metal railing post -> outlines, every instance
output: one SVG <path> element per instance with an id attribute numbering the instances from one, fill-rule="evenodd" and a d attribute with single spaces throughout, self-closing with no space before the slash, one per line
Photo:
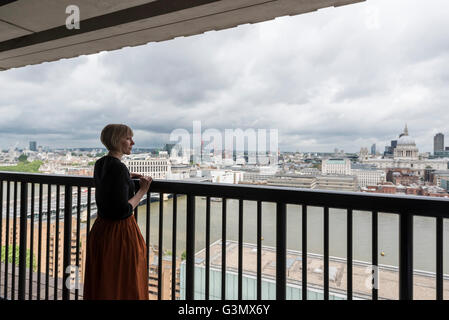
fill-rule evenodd
<path id="1" fill-rule="evenodd" d="M 399 300 L 413 300 L 413 215 L 405 212 L 400 214 L 400 229 L 399 231 L 400 245 L 399 252 L 400 250 L 399 259 Z"/>
<path id="2" fill-rule="evenodd" d="M 186 281 L 186 300 L 194 300 L 194 271 L 195 263 L 194 261 L 195 249 L 195 198 L 193 195 L 187 195 L 187 214 L 186 221 L 187 219 L 186 228 Z"/>
<path id="3" fill-rule="evenodd" d="M 64 227 L 63 260 L 63 300 L 70 300 L 70 287 L 68 287 L 68 281 L 72 274 L 66 269 L 71 265 L 71 251 L 72 219 L 72 187 L 68 185 L 65 186 L 64 211 Z M 74 279 L 78 280 L 78 275 L 76 275 Z M 76 269 L 75 272 L 79 272 Z"/>
<path id="4" fill-rule="evenodd" d="M 27 183 L 21 182 L 20 201 L 20 237 L 19 260 L 19 272 L 18 295 L 18 300 L 25 300 L 26 274 L 26 262 L 27 240 L 27 204 L 28 199 L 27 192 Z"/>
<path id="5" fill-rule="evenodd" d="M 276 218 L 276 300 L 286 300 L 286 203 L 277 203 Z"/>

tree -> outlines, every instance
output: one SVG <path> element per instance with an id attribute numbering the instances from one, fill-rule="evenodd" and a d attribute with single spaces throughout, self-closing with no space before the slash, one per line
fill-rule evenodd
<path id="1" fill-rule="evenodd" d="M 5 262 L 6 258 L 6 247 L 2 245 L 1 250 L 1 256 L 0 260 L 1 262 Z M 16 245 L 15 256 L 15 261 L 16 265 L 19 265 L 20 247 Z M 11 245 L 8 250 L 8 263 L 12 263 L 13 261 L 13 249 Z M 29 249 L 27 249 L 26 254 L 26 267 L 29 268 L 30 264 L 30 257 L 31 253 Z M 34 255 L 33 256 L 33 271 L 36 271 L 37 269 L 36 259 Z"/>
<path id="2" fill-rule="evenodd" d="M 27 156 L 25 154 L 21 154 L 18 159 L 20 163 L 21 162 L 27 162 Z"/>

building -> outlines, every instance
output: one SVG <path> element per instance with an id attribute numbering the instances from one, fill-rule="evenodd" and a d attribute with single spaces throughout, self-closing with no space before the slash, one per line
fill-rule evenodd
<path id="1" fill-rule="evenodd" d="M 441 179 L 441 188 L 442 188 L 449 192 L 449 178 L 443 178 L 445 179 Z"/>
<path id="2" fill-rule="evenodd" d="M 442 180 L 445 179 L 449 179 L 449 170 L 438 170 L 440 171 L 435 171 L 430 174 L 431 178 L 430 178 L 434 185 L 440 187 L 442 187 Z"/>
<path id="3" fill-rule="evenodd" d="M 394 153 L 394 150 L 397 146 L 397 140 L 391 140 L 390 146 L 385 146 L 385 150 L 384 155 L 386 157 L 393 157 Z"/>
<path id="4" fill-rule="evenodd" d="M 434 157 L 437 158 L 449 158 L 449 149 L 445 149 L 447 150 L 439 151 L 434 152 Z"/>
<path id="5" fill-rule="evenodd" d="M 162 300 L 172 300 L 172 255 L 163 255 L 162 260 L 162 274 L 161 297 Z M 158 300 L 158 274 L 159 270 L 158 263 L 158 250 L 150 249 L 149 270 L 149 281 L 148 285 L 149 295 L 149 300 Z M 176 284 L 175 293 L 175 299 L 178 300 L 180 299 L 180 268 L 181 260 L 176 258 L 176 268 L 175 266 L 176 273 L 175 286 Z"/>
<path id="6" fill-rule="evenodd" d="M 313 167 L 312 168 L 308 167 L 309 168 L 304 168 L 297 172 L 300 175 L 313 175 L 315 176 L 321 174 L 321 170 L 317 168 Z"/>
<path id="7" fill-rule="evenodd" d="M 250 243 L 243 243 L 242 290 L 242 300 L 257 300 L 257 246 Z M 302 252 L 294 250 L 287 249 L 286 258 L 286 300 L 302 300 L 302 289 L 303 259 Z M 261 300 L 276 300 L 276 247 L 262 246 L 261 254 L 262 258 L 261 275 Z M 322 254 L 308 253 L 306 262 L 307 282 L 307 300 L 324 300 L 323 271 L 324 260 Z M 345 300 L 347 296 L 347 259 L 329 256 L 329 300 Z M 238 242 L 227 240 L 225 245 L 226 259 L 226 300 L 238 300 Z M 218 240 L 210 245 L 209 294 L 209 300 L 221 300 L 222 266 L 222 240 Z M 372 286 L 366 280 L 373 280 L 366 275 L 372 272 L 371 263 L 362 261 L 354 260 L 352 265 L 353 273 L 352 289 L 354 300 L 372 300 Z M 379 264 L 378 273 L 379 299 L 397 300 L 399 289 L 399 268 L 395 266 L 390 266 Z M 418 300 L 429 299 L 434 299 L 436 286 L 435 276 L 426 272 L 414 270 L 414 298 Z M 206 272 L 205 259 L 206 253 L 204 249 L 195 253 L 194 278 L 194 300 L 205 300 L 205 276 Z M 181 299 L 185 299 L 186 271 L 186 265 L 184 261 L 181 265 Z"/>
<path id="8" fill-rule="evenodd" d="M 369 185 L 376 185 L 385 181 L 385 172 L 376 168 L 376 167 L 372 165 L 360 164 L 355 164 L 351 163 L 350 159 L 328 159 L 323 161 L 322 170 L 323 176 L 334 175 L 340 176 L 341 179 L 345 179 L 345 176 L 355 176 L 359 187 L 365 187 Z M 317 188 L 323 188 L 327 189 L 324 177 L 320 177 L 317 184 Z M 348 187 L 344 181 L 340 180 L 344 190 L 346 190 Z M 353 177 L 345 180 L 346 181 L 353 180 Z M 335 178 L 332 180 L 336 181 L 339 180 Z M 350 188 L 352 192 L 352 185 Z"/>
<path id="9" fill-rule="evenodd" d="M 50 277 L 57 277 L 62 279 L 64 274 L 63 265 L 64 230 L 64 221 L 59 221 L 59 226 L 58 235 L 56 238 L 56 224 L 53 220 L 50 225 L 49 236 L 47 240 L 47 222 L 42 220 L 41 239 L 41 273 L 46 273 L 48 264 L 48 273 Z M 84 278 L 85 253 L 86 235 L 85 228 L 80 228 L 80 234 L 79 263 L 78 274 L 81 284 Z M 39 247 L 39 234 L 37 221 L 39 217 L 35 217 L 35 222 L 33 230 L 33 241 L 34 245 L 33 250 L 33 271 L 36 272 L 38 267 Z M 72 218 L 72 225 L 73 229 L 71 239 L 71 266 L 77 266 L 76 261 L 77 255 L 76 249 L 77 245 L 76 240 L 76 219 Z M 11 216 L 9 227 L 8 241 L 10 253 L 13 249 L 13 232 L 14 224 Z M 1 243 L 6 243 L 6 221 L 3 221 Z M 30 243 L 31 231 L 31 222 L 28 218 L 27 235 L 27 243 Z M 17 223 L 16 230 L 16 247 L 19 247 L 19 241 L 20 229 Z M 70 270 L 72 274 L 77 270 L 73 268 Z M 47 248 L 49 253 L 47 258 Z M 57 267 L 57 275 L 56 272 L 56 265 Z"/>
<path id="10" fill-rule="evenodd" d="M 449 196 L 448 190 L 446 189 L 435 186 L 426 186 L 413 184 L 409 186 L 405 186 L 401 184 L 395 185 L 390 182 L 385 183 L 385 184 L 377 186 L 370 186 L 362 189 L 363 192 L 369 192 L 391 194 L 413 195 L 418 196 L 443 197 L 448 198 Z"/>
<path id="11" fill-rule="evenodd" d="M 37 145 L 36 141 L 30 141 L 29 143 L 29 147 L 30 151 L 35 151 L 36 153 L 37 149 Z"/>
<path id="12" fill-rule="evenodd" d="M 316 176 L 310 175 L 309 176 L 292 174 L 276 174 L 278 175 L 268 177 L 264 180 L 244 180 L 239 183 L 244 184 L 254 184 L 272 186 L 288 187 L 308 189 L 336 190 L 349 191 L 358 191 L 358 186 L 357 177 L 350 175 L 320 175 Z"/>
<path id="13" fill-rule="evenodd" d="M 94 174 L 94 168 L 90 167 L 69 167 L 65 168 L 65 174 L 69 175 L 82 176 L 87 176 L 92 177 Z"/>
<path id="14" fill-rule="evenodd" d="M 243 243 L 244 265 L 242 275 L 242 300 L 257 300 L 257 294 L 256 275 L 257 277 L 256 260 L 257 247 L 253 244 Z M 263 247 L 262 252 L 263 260 L 261 285 L 262 289 L 261 299 L 266 300 L 276 300 L 276 259 L 275 248 Z M 226 243 L 226 300 L 238 300 L 238 243 L 229 239 Z M 288 273 L 287 278 L 286 299 L 301 299 L 301 274 L 300 267 L 302 263 L 300 252 L 288 250 L 287 257 L 287 267 Z M 218 240 L 210 246 L 210 285 L 209 300 L 221 300 L 221 280 L 222 276 L 221 261 L 221 253 L 222 241 Z M 310 259 L 309 266 L 311 273 L 308 277 L 308 300 L 323 300 L 322 275 L 318 271 L 320 259 L 312 260 L 313 255 L 309 254 Z M 194 296 L 195 300 L 205 300 L 205 249 L 196 253 L 195 258 Z M 342 274 L 333 264 L 329 269 L 330 283 L 332 287 L 338 282 Z M 186 265 L 184 261 L 181 265 L 181 299 L 185 299 L 185 279 Z M 343 290 L 330 290 L 329 300 L 345 300 Z"/>
<path id="15" fill-rule="evenodd" d="M 361 188 L 369 186 L 376 186 L 385 182 L 386 180 L 386 174 L 384 170 L 380 170 L 373 166 L 360 164 L 351 164 L 351 174 L 357 177 L 358 184 Z"/>
<path id="16" fill-rule="evenodd" d="M 323 160 L 322 165 L 322 174 L 325 175 L 330 175 L 334 174 L 341 175 L 351 175 L 351 162 L 349 159 L 345 158 L 329 158 L 331 159 L 327 159 Z"/>
<path id="17" fill-rule="evenodd" d="M 376 155 L 377 151 L 376 150 L 376 144 L 373 144 L 371 147 L 371 155 Z"/>
<path id="18" fill-rule="evenodd" d="M 394 158 L 397 159 L 403 159 L 418 160 L 419 158 L 419 151 L 413 138 L 409 136 L 407 125 L 406 124 L 404 131 L 399 137 L 396 148 L 394 150 Z"/>
<path id="19" fill-rule="evenodd" d="M 389 158 L 379 159 L 381 158 L 372 159 L 365 157 L 361 157 L 360 161 L 366 164 L 374 165 L 379 169 L 387 170 L 393 168 L 406 168 L 416 170 L 419 176 L 424 177 L 426 169 L 445 170 L 448 168 L 448 159 L 421 159 L 419 155 L 419 151 L 413 138 L 409 134 L 407 126 L 406 125 L 404 131 L 399 136 L 396 147 L 394 149 L 393 158 Z"/>
<path id="20" fill-rule="evenodd" d="M 342 176 L 344 175 L 336 176 L 323 176 L 325 175 L 316 177 L 316 185 L 315 189 L 328 190 L 352 191 L 358 191 L 358 182 L 356 176 L 348 175 Z"/>
<path id="21" fill-rule="evenodd" d="M 203 170 L 199 171 L 201 177 L 209 177 L 211 178 L 211 182 L 216 183 L 222 183 L 237 184 L 242 180 L 243 180 L 244 173 L 239 171 L 229 170 L 215 170 L 211 169 L 213 170 Z"/>
<path id="22" fill-rule="evenodd" d="M 64 222 L 60 220 L 58 230 L 58 234 L 56 237 L 56 223 L 51 224 L 50 228 L 49 251 L 49 276 L 54 277 L 63 278 L 64 274 L 63 265 L 63 252 L 64 230 Z M 79 273 L 80 281 L 83 282 L 84 277 L 85 253 L 86 253 L 84 249 L 86 241 L 85 228 L 80 237 L 81 246 L 80 247 L 80 263 Z M 75 266 L 76 264 L 76 249 L 77 245 L 76 232 L 72 232 L 71 239 L 71 261 L 70 265 Z M 74 217 L 72 220 L 72 226 L 76 226 L 76 220 Z M 74 271 L 72 268 L 71 272 L 73 275 Z M 56 272 L 56 264 L 57 266 L 57 275 Z"/>
<path id="23" fill-rule="evenodd" d="M 415 184 L 419 184 L 421 178 L 417 173 L 417 171 L 404 168 L 393 168 L 395 169 L 391 169 L 387 170 L 386 178 L 388 182 L 391 182 L 396 185 L 400 185 L 409 186 Z"/>
<path id="24" fill-rule="evenodd" d="M 438 152 L 444 151 L 444 135 L 441 133 L 437 133 L 434 137 L 434 154 L 436 154 Z"/>
<path id="25" fill-rule="evenodd" d="M 154 179 L 168 179 L 171 173 L 171 165 L 170 160 L 166 157 L 153 157 L 150 155 L 146 155 L 136 154 L 138 155 L 124 157 L 123 162 L 128 168 L 130 172 L 152 177 Z"/>
<path id="26" fill-rule="evenodd" d="M 317 186 L 317 180 L 315 176 L 284 176 L 286 175 L 282 176 L 273 177 L 267 180 L 266 184 L 269 186 L 276 186 L 291 187 L 309 189 L 315 189 Z"/>
<path id="27" fill-rule="evenodd" d="M 392 194 L 396 194 L 397 188 L 397 186 L 390 182 L 386 182 L 383 184 L 375 186 L 370 186 L 364 187 L 360 190 L 363 192 L 379 193 Z"/>

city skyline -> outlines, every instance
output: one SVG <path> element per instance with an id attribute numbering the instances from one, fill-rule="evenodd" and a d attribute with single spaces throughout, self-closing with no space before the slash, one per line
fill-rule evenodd
<path id="1" fill-rule="evenodd" d="M 375 144 L 379 152 L 397 138 L 406 122 L 420 152 L 433 152 L 433 140 L 436 133 L 449 134 L 447 126 L 449 115 L 444 112 L 449 96 L 445 89 L 448 77 L 449 53 L 447 30 L 449 25 L 444 13 L 449 4 L 441 0 L 431 2 L 396 0 L 380 0 L 375 2 L 369 1 L 346 7 L 325 9 L 306 15 L 279 18 L 272 21 L 137 47 L 4 71 L 0 73 L 2 92 L 0 99 L 0 149 L 7 149 L 17 143 L 25 148 L 33 140 L 39 145 L 63 148 L 102 147 L 99 138 L 100 130 L 108 123 L 126 123 L 134 129 L 136 148 L 161 146 L 169 141 L 170 132 L 179 128 L 191 131 L 192 121 L 201 120 L 205 128 L 279 129 L 279 150 L 307 152 L 331 152 L 336 148 L 352 154 Z"/>
<path id="2" fill-rule="evenodd" d="M 41 151 L 68 150 L 82 150 L 86 151 L 88 149 L 92 150 L 99 149 L 107 151 L 106 147 L 102 145 L 100 146 L 89 147 L 83 146 L 44 146 L 36 143 L 38 141 L 28 141 L 28 146 L 23 147 L 19 146 L 17 141 L 15 145 L 5 149 L 0 148 L 0 152 L 7 152 L 12 149 L 36 151 L 43 150 Z M 176 143 L 172 141 L 161 142 L 161 145 L 141 146 L 134 147 L 134 150 L 162 150 L 168 145 L 175 145 Z M 396 142 L 397 144 L 397 138 L 390 140 L 390 145 L 385 145 L 385 150 L 376 145 L 376 143 L 372 144 L 370 148 L 370 154 L 375 155 L 381 155 L 387 152 L 387 147 L 390 148 L 391 143 Z M 335 153 L 337 154 L 342 152 L 352 154 L 358 153 L 363 149 L 369 149 L 362 146 L 360 150 L 355 152 L 345 152 L 345 150 L 336 148 L 332 151 L 330 150 L 324 151 L 304 150 L 300 151 L 298 150 L 295 152 L 306 153 Z M 443 137 L 441 142 L 442 146 L 441 151 L 448 150 L 449 148 L 445 146 L 443 133 L 439 132 L 434 137 L 433 151 L 423 151 L 434 155 L 435 147 L 435 143 L 437 137 Z M 246 152 L 244 153 L 252 152 L 247 149 L 241 150 L 237 150 L 234 143 L 233 148 L 235 152 Z M 290 150 L 282 150 L 280 149 L 277 151 L 290 153 L 296 151 Z M 223 147 L 220 151 L 225 152 L 227 149 Z M 400 138 L 403 134 L 402 132 L 398 137 Z M 194 151 L 193 147 L 189 150 Z M 270 154 L 270 151 L 266 152 Z"/>

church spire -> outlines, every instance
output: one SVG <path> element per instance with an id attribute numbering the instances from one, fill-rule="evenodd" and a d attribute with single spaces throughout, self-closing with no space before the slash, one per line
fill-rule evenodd
<path id="1" fill-rule="evenodd" d="M 407 123 L 405 124 L 404 135 L 407 136 L 408 136 L 408 132 Z"/>

